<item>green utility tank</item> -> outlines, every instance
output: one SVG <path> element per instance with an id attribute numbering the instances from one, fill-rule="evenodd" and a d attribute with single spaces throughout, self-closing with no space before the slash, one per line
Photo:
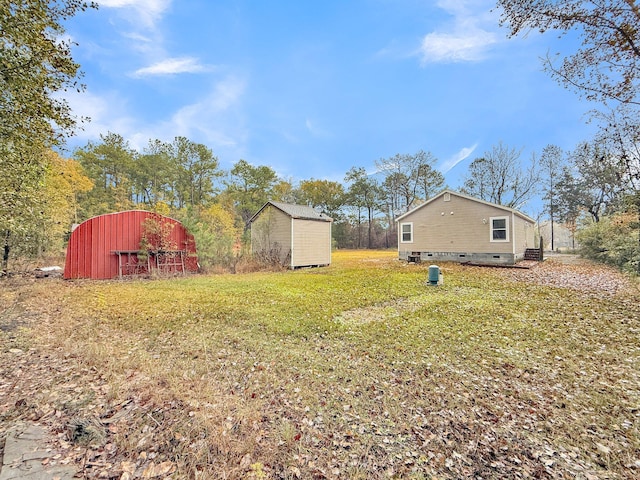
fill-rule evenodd
<path id="1" fill-rule="evenodd" d="M 434 286 L 436 286 L 441 283 L 441 275 L 439 267 L 436 265 L 430 265 L 428 271 L 428 284 Z"/>

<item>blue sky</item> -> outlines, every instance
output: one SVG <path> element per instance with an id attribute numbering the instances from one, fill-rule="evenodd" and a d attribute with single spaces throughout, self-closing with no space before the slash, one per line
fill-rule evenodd
<path id="1" fill-rule="evenodd" d="M 87 91 L 67 97 L 76 114 L 93 118 L 69 143 L 71 149 L 110 131 L 121 135 L 141 152 L 151 138 L 169 141 L 180 135 L 209 146 L 227 171 L 241 158 L 255 165 L 270 165 L 281 177 L 294 181 L 313 178 L 341 181 L 352 165 L 373 171 L 377 159 L 424 150 L 433 154 L 450 187 L 458 188 L 470 162 L 500 142 L 522 150 L 523 161 L 550 143 L 569 150 L 590 137 L 594 128 L 585 123 L 585 113 L 593 107 L 551 80 L 542 70 L 540 56 L 576 49 L 571 39 L 532 32 L 523 38 L 507 39 L 507 30 L 498 26 L 499 13 L 491 0 L 325 0 L 321 2 L 238 0 L 101 0 L 99 9 L 81 13 L 66 24 L 68 35 L 79 44 L 74 50 L 74 59 L 81 64 Z"/>

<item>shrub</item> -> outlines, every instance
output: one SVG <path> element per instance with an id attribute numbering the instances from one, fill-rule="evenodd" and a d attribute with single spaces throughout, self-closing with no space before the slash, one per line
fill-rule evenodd
<path id="1" fill-rule="evenodd" d="M 613 266 L 625 272 L 638 274 L 640 265 L 640 247 L 638 235 L 638 219 L 636 213 L 619 213 L 611 216 L 602 218 L 598 223 L 594 222 L 577 232 L 577 238 L 581 245 L 580 254 L 587 258 Z"/>
<path id="2" fill-rule="evenodd" d="M 203 271 L 229 270 L 234 272 L 237 263 L 242 256 L 241 228 L 236 225 L 234 213 L 229 211 L 219 204 L 215 204 L 199 212 L 189 211 L 183 220 L 184 224 L 195 239 L 199 262 Z"/>

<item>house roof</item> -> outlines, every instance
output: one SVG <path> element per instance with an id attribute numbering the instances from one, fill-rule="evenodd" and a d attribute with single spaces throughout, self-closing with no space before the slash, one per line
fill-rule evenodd
<path id="1" fill-rule="evenodd" d="M 332 218 L 318 211 L 311 207 L 303 205 L 291 204 L 280 202 L 268 201 L 259 209 L 257 213 L 252 216 L 249 222 L 253 222 L 256 218 L 266 207 L 270 205 L 280 210 L 284 213 L 292 218 L 299 219 L 332 222 Z"/>
<path id="2" fill-rule="evenodd" d="M 521 212 L 512 208 L 489 202 L 451 190 L 445 189 L 424 203 L 398 217 L 395 222 L 401 221 L 405 217 L 428 205 L 441 197 L 446 193 L 470 200 L 482 204 L 488 205 L 505 211 L 506 212 L 512 213 L 532 223 L 536 223 L 535 220 Z"/>

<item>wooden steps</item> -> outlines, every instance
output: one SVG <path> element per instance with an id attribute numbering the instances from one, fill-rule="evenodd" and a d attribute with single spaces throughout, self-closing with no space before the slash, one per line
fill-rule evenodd
<path id="1" fill-rule="evenodd" d="M 542 254 L 541 249 L 537 248 L 529 248 L 525 250 L 524 256 L 524 260 L 542 261 Z"/>

